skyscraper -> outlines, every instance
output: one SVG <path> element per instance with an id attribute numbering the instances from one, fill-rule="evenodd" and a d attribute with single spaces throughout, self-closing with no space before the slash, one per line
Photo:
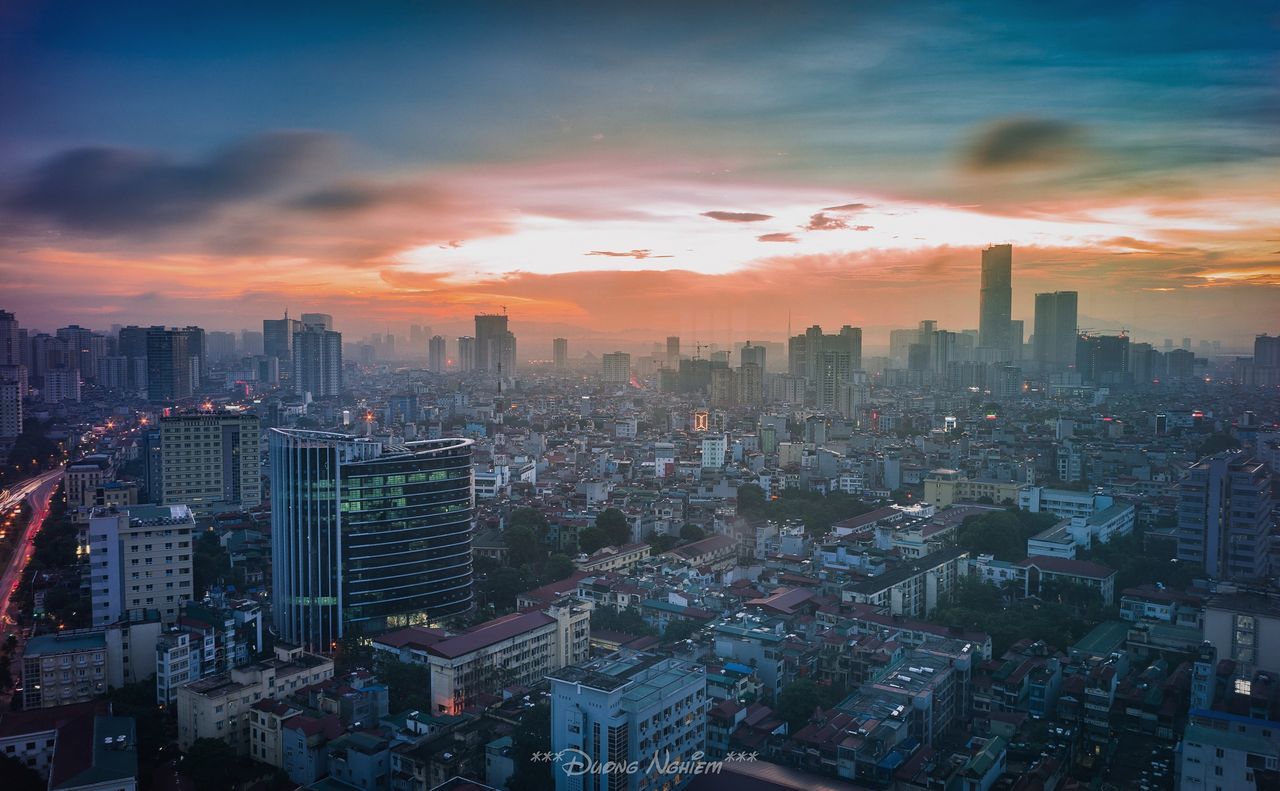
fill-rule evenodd
<path id="1" fill-rule="evenodd" d="M 1011 303 L 1012 294 L 1011 281 L 1012 246 L 1008 244 L 991 246 L 982 252 L 979 330 L 979 346 L 1006 350 L 1012 353 L 1012 342 L 1010 337 Z"/>
<path id="2" fill-rule="evenodd" d="M 287 310 L 283 319 L 268 319 L 263 321 L 263 342 L 264 354 L 276 357 L 283 364 L 289 363 L 292 358 L 293 334 L 302 328 L 302 321 L 288 319 Z"/>
<path id="3" fill-rule="evenodd" d="M 1081 333 L 1078 337 L 1076 347 L 1076 367 L 1083 381 L 1100 385 L 1127 384 L 1131 379 L 1129 372 L 1129 339 L 1126 335 L 1108 336 Z"/>
<path id="4" fill-rule="evenodd" d="M 560 370 L 568 369 L 568 340 L 564 338 L 555 338 L 553 341 L 553 364 L 555 369 Z"/>
<path id="5" fill-rule="evenodd" d="M 508 329 L 508 317 L 504 314 L 477 314 L 475 318 L 475 370 L 501 372 L 504 377 L 514 375 L 516 354 L 516 338 Z"/>
<path id="6" fill-rule="evenodd" d="M 433 372 L 438 373 L 443 373 L 446 369 L 446 360 L 445 337 L 438 335 L 431 337 L 428 343 L 428 369 Z"/>
<path id="7" fill-rule="evenodd" d="M 458 347 L 458 366 L 460 371 L 465 372 L 476 370 L 475 349 L 476 344 L 474 336 L 461 336 L 457 339 Z"/>
<path id="8" fill-rule="evenodd" d="M 1064 369 L 1075 363 L 1075 346 L 1077 335 L 1077 323 L 1078 291 L 1059 291 L 1035 294 L 1034 340 L 1034 360 L 1046 368 Z"/>
<path id="9" fill-rule="evenodd" d="M 322 325 L 304 325 L 302 329 L 294 333 L 293 344 L 293 387 L 296 394 L 310 393 L 313 398 L 321 398 L 335 396 L 341 393 L 343 385 L 342 372 L 342 333 L 324 329 Z"/>
<path id="10" fill-rule="evenodd" d="M 197 516 L 250 508 L 261 504 L 261 478 L 259 418 L 252 414 L 226 412 L 213 414 L 193 412 L 162 417 L 159 422 L 163 487 L 157 499 L 163 505 L 188 505 Z"/>
<path id="11" fill-rule="evenodd" d="M 750 341 L 742 347 L 739 360 L 741 365 L 754 364 L 758 366 L 761 372 L 765 371 L 766 352 L 765 347 L 761 345 L 752 345 Z"/>
<path id="12" fill-rule="evenodd" d="M 147 395 L 151 402 L 178 401 L 192 397 L 198 366 L 198 360 L 193 359 L 190 348 L 191 335 L 187 330 L 175 328 L 167 329 L 161 325 L 148 328 L 146 335 Z"/>
<path id="13" fill-rule="evenodd" d="M 1272 516 L 1271 487 L 1272 477 L 1265 464 L 1251 457 L 1247 452 L 1229 451 L 1202 460 L 1193 466 L 1179 484 L 1178 523 L 1178 560 L 1192 564 L 1211 578 L 1227 580 L 1262 580 L 1271 574 L 1269 562 Z"/>
<path id="14" fill-rule="evenodd" d="M 272 543 L 274 623 L 282 638 L 315 651 L 330 651 L 341 637 L 351 633 L 370 635 L 397 627 L 430 623 L 468 609 L 472 601 L 471 530 L 473 495 L 471 440 L 455 438 L 399 444 L 326 432 L 274 429 L 269 433 L 270 473 L 272 497 Z"/>
<path id="15" fill-rule="evenodd" d="M 680 336 L 668 336 L 666 339 L 666 367 L 673 370 L 678 369 L 680 358 Z"/>

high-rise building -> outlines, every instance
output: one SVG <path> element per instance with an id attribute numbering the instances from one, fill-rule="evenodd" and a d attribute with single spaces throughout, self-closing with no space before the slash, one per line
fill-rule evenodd
<path id="1" fill-rule="evenodd" d="M 553 364 L 555 369 L 560 370 L 564 370 L 568 368 L 568 340 L 564 338 L 555 338 L 553 341 Z"/>
<path id="2" fill-rule="evenodd" d="M 764 345 L 752 345 L 749 340 L 741 349 L 739 361 L 740 365 L 753 364 L 757 365 L 763 373 L 766 368 L 766 351 Z"/>
<path id="3" fill-rule="evenodd" d="M 289 363 L 292 358 L 293 335 L 303 327 L 301 321 L 288 319 L 287 310 L 283 319 L 267 319 L 263 321 L 263 344 L 264 354 L 275 357 L 285 364 Z"/>
<path id="4" fill-rule="evenodd" d="M 457 339 L 458 347 L 458 366 L 460 371 L 465 372 L 469 372 L 476 369 L 475 348 L 475 338 L 471 336 L 461 336 Z"/>
<path id="5" fill-rule="evenodd" d="M 1034 360 L 1042 366 L 1060 370 L 1068 368 L 1075 363 L 1075 347 L 1077 335 L 1078 309 L 1078 291 L 1059 291 L 1035 294 L 1034 340 Z"/>
<path id="6" fill-rule="evenodd" d="M 428 343 L 428 370 L 437 373 L 443 373 L 446 369 L 446 342 L 444 336 L 436 335 L 431 337 Z"/>
<path id="7" fill-rule="evenodd" d="M 678 369 L 680 360 L 680 336 L 668 336 L 666 339 L 666 367 L 673 370 Z"/>
<path id="8" fill-rule="evenodd" d="M 215 362 L 224 363 L 232 361 L 236 358 L 237 352 L 236 335 L 230 332 L 212 331 L 207 333 L 205 338 L 208 361 L 207 365 Z"/>
<path id="9" fill-rule="evenodd" d="M 862 329 L 844 325 L 838 334 L 824 334 L 820 326 L 814 325 L 806 330 L 804 334 L 795 336 L 789 340 L 788 356 L 791 375 L 805 378 L 808 382 L 809 403 L 820 409 L 834 409 L 837 401 L 840 385 L 848 383 L 851 372 L 862 369 Z"/>
<path id="10" fill-rule="evenodd" d="M 585 771 L 590 766 L 638 766 L 639 771 L 590 774 L 578 770 L 554 772 L 556 791 L 634 791 L 651 788 L 680 787 L 679 777 L 656 774 L 651 767 L 698 760 L 706 749 L 706 675 L 701 667 L 685 661 L 644 654 L 616 654 L 583 664 L 551 672 L 551 753 L 566 755 L 559 767 L 565 771 L 572 764 Z M 585 785 L 582 778 L 593 779 Z"/>
<path id="11" fill-rule="evenodd" d="M 51 369 L 46 372 L 42 392 L 42 401 L 47 404 L 58 404 L 66 402 L 79 402 L 81 398 L 81 375 L 78 369 Z"/>
<path id="12" fill-rule="evenodd" d="M 0 366 L 13 366 L 25 364 L 21 339 L 20 327 L 15 314 L 0 310 Z"/>
<path id="13" fill-rule="evenodd" d="M 1010 331 L 1012 293 L 1011 284 L 1012 247 L 1008 244 L 991 246 L 982 252 L 979 328 L 979 346 L 1012 352 L 1012 341 Z"/>
<path id="14" fill-rule="evenodd" d="M 23 399 L 20 384 L 16 379 L 10 380 L 0 376 L 0 438 L 7 439 L 15 438 L 21 434 L 24 420 Z"/>
<path id="15" fill-rule="evenodd" d="M 630 382 L 630 354 L 623 352 L 614 352 L 602 355 L 602 380 L 606 383 L 625 384 Z"/>
<path id="16" fill-rule="evenodd" d="M 159 420 L 163 490 L 151 494 L 163 505 L 188 505 L 197 516 L 251 508 L 261 503 L 261 478 L 259 418 L 255 415 L 242 413 L 193 413 L 164 416 Z"/>
<path id="17" fill-rule="evenodd" d="M 193 598 L 193 546 L 195 519 L 190 509 L 182 505 L 167 506 L 142 505 L 125 508 L 99 508 L 92 513 L 88 527 L 89 547 L 89 580 L 93 626 L 118 622 L 126 612 L 140 608 L 157 610 L 166 626 L 174 623 L 184 603 Z"/>
<path id="18" fill-rule="evenodd" d="M 303 313 L 300 317 L 300 321 L 303 325 L 310 326 L 321 326 L 326 330 L 334 330 L 334 325 L 333 318 L 330 314 L 324 313 Z"/>
<path id="19" fill-rule="evenodd" d="M 147 392 L 149 400 L 155 402 L 171 402 L 190 398 L 193 394 L 199 362 L 191 354 L 191 333 L 185 329 L 167 329 L 162 326 L 154 326 L 147 329 Z"/>
<path id="20" fill-rule="evenodd" d="M 256 356 L 264 354 L 264 339 L 262 333 L 245 329 L 240 331 L 239 347 L 240 353 L 245 356 Z"/>
<path id="21" fill-rule="evenodd" d="M 117 353 L 129 360 L 129 377 L 128 382 L 131 389 L 141 392 L 147 390 L 147 370 L 146 366 L 147 352 L 147 338 L 148 328 L 131 325 L 121 328 L 117 342 Z"/>
<path id="22" fill-rule="evenodd" d="M 504 376 L 514 376 L 516 364 L 516 338 L 508 329 L 508 317 L 504 314 L 477 314 L 475 318 L 475 370 L 499 373 Z"/>
<path id="23" fill-rule="evenodd" d="M 70 366 L 79 369 L 83 378 L 91 378 L 96 375 L 96 363 L 98 346 L 94 342 L 94 333 L 90 330 L 74 324 L 56 331 L 56 336 L 67 344 L 70 360 Z"/>
<path id="24" fill-rule="evenodd" d="M 329 651 L 345 634 L 377 634 L 390 628 L 431 623 L 472 607 L 471 527 L 473 503 L 472 440 L 453 438 L 400 444 L 325 432 L 273 429 L 269 434 L 272 505 L 272 544 L 274 625 L 283 639 L 314 650 Z"/>
<path id="25" fill-rule="evenodd" d="M 1192 564 L 1212 579 L 1261 580 L 1271 575 L 1269 560 L 1273 523 L 1271 495 L 1272 476 L 1265 465 L 1245 452 L 1226 452 L 1204 459 L 1193 466 L 1179 484 L 1178 525 L 1178 560 Z"/>
<path id="26" fill-rule="evenodd" d="M 314 398 L 323 398 L 337 396 L 342 392 L 343 383 L 342 364 L 342 333 L 324 329 L 321 325 L 303 325 L 302 329 L 294 333 L 293 344 L 293 391 L 299 395 L 309 393 Z"/>
<path id="27" fill-rule="evenodd" d="M 1084 382 L 1100 385 L 1126 384 L 1130 381 L 1129 368 L 1129 339 L 1126 335 L 1110 336 L 1087 334 L 1082 333 L 1078 336 L 1076 348 L 1076 369 Z"/>

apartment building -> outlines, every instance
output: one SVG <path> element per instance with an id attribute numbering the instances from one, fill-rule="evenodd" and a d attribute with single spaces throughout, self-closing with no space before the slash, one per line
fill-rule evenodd
<path id="1" fill-rule="evenodd" d="M 1019 501 L 1021 491 L 1026 487 L 1025 483 L 966 478 L 960 471 L 952 469 L 934 469 L 924 480 L 924 500 L 940 508 L 944 508 L 958 502 L 977 502 L 985 499 L 997 505 L 1007 502 L 1015 503 Z"/>
<path id="2" fill-rule="evenodd" d="M 953 547 L 902 563 L 879 575 L 846 584 L 842 589 L 842 602 L 864 604 L 886 610 L 890 615 L 918 618 L 927 617 L 940 604 L 949 599 L 959 577 L 966 566 L 970 553 L 965 549 Z"/>
<path id="3" fill-rule="evenodd" d="M 190 509 L 182 505 L 164 506 L 145 505 L 124 509 L 107 507 L 96 509 L 90 519 L 88 533 L 92 622 L 96 626 L 114 623 L 128 610 L 138 608 L 157 609 L 165 625 L 175 623 L 182 605 L 193 596 L 192 547 L 195 519 Z"/>
<path id="4" fill-rule="evenodd" d="M 28 710 L 89 701 L 107 692 L 107 649 L 105 631 L 94 630 L 69 634 L 56 634 L 33 637 L 25 645 L 23 656 L 23 707 Z"/>
<path id="5" fill-rule="evenodd" d="M 280 700 L 305 686 L 332 678 L 334 671 L 333 659 L 303 652 L 300 647 L 277 642 L 274 657 L 212 676 L 179 688 L 177 695 L 178 741 L 181 749 L 186 750 L 199 738 L 213 738 L 225 741 L 241 756 L 250 755 L 250 713 L 254 705 L 263 699 Z"/>
<path id="6" fill-rule="evenodd" d="M 603 548 L 590 555 L 579 555 L 575 563 L 578 570 L 587 572 L 598 573 L 610 571 L 627 570 L 650 557 L 652 548 L 648 543 L 640 542 L 616 547 L 612 546 Z"/>

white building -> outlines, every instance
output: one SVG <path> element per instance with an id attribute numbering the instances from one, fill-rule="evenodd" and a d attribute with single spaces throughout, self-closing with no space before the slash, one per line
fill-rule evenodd
<path id="1" fill-rule="evenodd" d="M 553 771 L 557 791 L 585 791 L 590 788 L 635 791 L 681 786 L 692 775 L 663 768 L 690 761 L 705 750 L 706 714 L 706 677 L 701 667 L 687 662 L 644 654 L 614 655 L 586 664 L 565 668 L 551 674 L 551 753 L 564 752 L 559 769 L 566 769 L 571 761 L 585 766 L 586 762 L 636 764 L 636 771 L 603 776 L 567 771 Z"/>
<path id="2" fill-rule="evenodd" d="M 128 610 L 141 608 L 158 610 L 164 623 L 173 624 L 183 604 L 193 596 L 192 544 L 195 519 L 187 506 L 160 506 L 146 505 L 125 509 L 103 508 L 95 510 L 89 522 L 88 537 L 92 623 L 97 626 L 115 623 Z"/>
<path id="3" fill-rule="evenodd" d="M 727 435 L 709 435 L 702 438 L 701 462 L 701 470 L 719 470 L 723 469 L 728 446 Z"/>

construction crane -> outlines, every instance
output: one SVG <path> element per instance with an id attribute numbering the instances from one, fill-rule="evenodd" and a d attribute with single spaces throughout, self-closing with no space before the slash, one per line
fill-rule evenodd
<path id="1" fill-rule="evenodd" d="M 702 350 L 710 347 L 710 344 L 695 343 L 694 345 L 696 353 L 694 359 L 702 359 Z"/>

